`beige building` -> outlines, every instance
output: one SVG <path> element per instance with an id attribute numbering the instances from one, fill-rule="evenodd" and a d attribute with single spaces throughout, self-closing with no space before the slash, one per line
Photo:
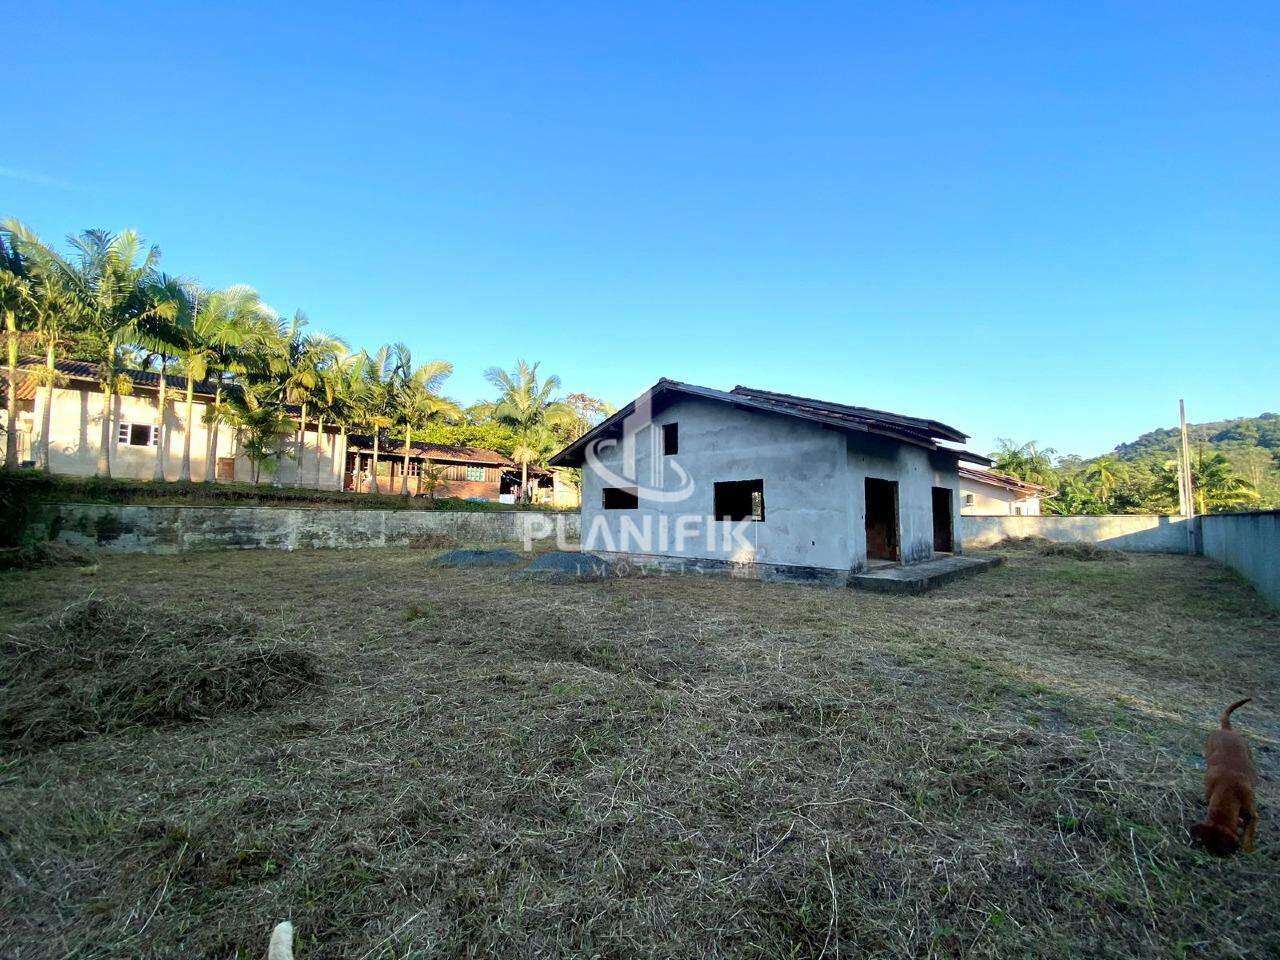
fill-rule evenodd
<path id="1" fill-rule="evenodd" d="M 1039 516 L 1041 512 L 1041 499 L 1046 491 L 1044 487 L 972 465 L 961 464 L 958 471 L 960 487 L 961 514 L 972 516 Z"/>
<path id="2" fill-rule="evenodd" d="M 109 453 L 112 477 L 153 480 L 163 436 L 164 479 L 172 481 L 180 478 L 185 433 L 191 430 L 191 479 L 206 481 L 212 460 L 216 480 L 248 482 L 252 480 L 252 464 L 241 452 L 234 428 L 222 421 L 213 432 L 205 423 L 206 409 L 215 396 L 213 383 L 196 384 L 190 424 L 186 424 L 185 377 L 167 376 L 163 432 L 159 404 L 159 373 L 129 370 L 133 392 L 113 396 L 109 427 Z M 102 435 L 102 398 L 95 364 L 78 361 L 59 361 L 60 384 L 53 388 L 48 420 L 50 471 L 60 474 L 92 476 L 96 471 Z M 317 443 L 316 423 L 309 421 L 301 460 L 296 455 L 296 441 L 287 437 L 277 464 L 278 480 L 294 486 L 301 471 L 302 486 L 340 490 L 347 450 L 338 430 L 327 428 Z M 17 392 L 18 404 L 17 429 L 20 465 L 35 466 L 45 417 L 45 392 L 26 371 L 44 366 L 42 360 L 23 360 Z"/>
<path id="3" fill-rule="evenodd" d="M 167 376 L 164 432 L 160 430 L 159 373 L 131 370 L 132 393 L 112 397 L 109 451 L 112 477 L 154 480 L 162 434 L 164 438 L 164 478 L 172 482 L 180 479 L 186 427 L 185 377 Z M 51 473 L 92 477 L 96 472 L 102 433 L 102 400 L 96 364 L 77 361 L 59 361 L 60 382 L 53 390 L 49 414 Z M 327 425 L 323 435 L 317 435 L 317 422 L 308 421 L 303 455 L 298 460 L 296 437 L 285 438 L 274 476 L 264 471 L 258 482 L 325 489 L 370 490 L 371 438 L 351 435 L 343 439 L 338 428 Z M 490 450 L 419 443 L 410 459 L 410 493 L 422 493 L 421 470 L 426 462 L 445 468 L 445 481 L 437 491 L 439 497 L 515 502 L 521 471 L 508 457 Z M 207 406 L 215 399 L 213 383 L 196 384 L 192 404 L 191 480 L 201 482 L 209 478 L 209 462 L 214 462 L 213 479 L 224 482 L 252 482 L 252 463 L 242 454 L 235 430 L 224 422 L 217 425 L 216 438 L 206 423 Z M 46 392 L 29 373 L 44 366 L 43 359 L 23 359 L 18 384 L 17 440 L 19 465 L 37 467 Z M 530 469 L 531 499 L 536 503 L 576 507 L 578 487 L 566 482 L 562 470 Z M 383 440 L 379 468 L 381 491 L 399 494 L 404 450 L 394 438 Z M 6 420 L 7 377 L 0 376 L 0 425 Z"/>

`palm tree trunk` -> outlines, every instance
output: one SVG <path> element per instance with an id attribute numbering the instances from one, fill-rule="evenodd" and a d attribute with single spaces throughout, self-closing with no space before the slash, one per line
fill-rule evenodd
<path id="1" fill-rule="evenodd" d="M 305 455 L 305 443 L 307 403 L 303 400 L 301 407 L 300 423 L 297 442 L 297 467 L 294 486 L 301 488 Z"/>
<path id="2" fill-rule="evenodd" d="M 111 478 L 110 453 L 112 439 L 112 405 L 113 391 L 110 383 L 102 383 L 103 391 L 101 440 L 95 475 L 107 478 Z"/>
<path id="3" fill-rule="evenodd" d="M 411 435 L 412 432 L 410 427 L 406 424 L 405 443 L 403 462 L 401 490 L 401 495 L 407 496 L 409 493 L 409 481 L 408 483 L 409 470 Z"/>
<path id="4" fill-rule="evenodd" d="M 216 387 L 214 408 L 209 419 L 209 428 L 210 434 L 207 448 L 206 465 L 206 482 L 212 483 L 216 481 L 216 465 L 217 461 L 219 428 L 220 423 L 218 412 L 220 408 L 222 388 L 221 374 L 219 373 Z"/>
<path id="5" fill-rule="evenodd" d="M 167 357 L 162 356 L 158 394 L 159 425 L 157 429 L 159 434 L 156 452 L 153 480 L 159 482 L 165 481 L 165 456 L 168 438 L 166 426 L 167 362 Z"/>
<path id="6" fill-rule="evenodd" d="M 339 478 L 339 485 L 340 489 L 345 489 L 345 470 L 346 466 L 345 462 L 347 454 L 346 443 L 347 428 L 345 422 L 340 425 L 340 446 L 342 450 L 344 459 L 340 469 Z M 353 492 L 358 492 L 358 465 L 359 457 L 357 453 L 352 471 Z M 336 459 L 336 449 L 335 451 L 335 461 Z"/>
<path id="7" fill-rule="evenodd" d="M 321 445 L 324 434 L 324 424 L 325 420 L 322 413 L 318 419 L 316 454 L 315 485 L 316 489 L 322 489 L 322 480 Z"/>
<path id="8" fill-rule="evenodd" d="M 522 460 L 521 465 L 522 470 L 521 495 L 521 499 L 527 503 L 530 499 L 528 487 L 528 460 Z"/>
<path id="9" fill-rule="evenodd" d="M 184 482 L 191 482 L 191 449 L 194 383 L 189 368 L 186 377 L 186 392 L 183 454 L 180 480 Z"/>
<path id="10" fill-rule="evenodd" d="M 9 310 L 6 314 L 6 321 L 8 356 L 8 382 L 6 439 L 4 471 L 14 471 L 18 468 L 17 425 L 17 395 L 18 334 L 15 311 Z"/>
<path id="11" fill-rule="evenodd" d="M 369 493 L 374 494 L 380 493 L 378 482 L 378 466 L 379 456 L 378 445 L 379 441 L 378 430 L 379 429 L 375 428 L 373 434 L 372 471 L 371 469 L 370 488 Z"/>
<path id="12" fill-rule="evenodd" d="M 51 329 L 46 347 L 46 382 L 44 386 L 44 402 L 43 406 L 39 460 L 40 469 L 47 474 L 50 470 L 51 414 L 55 374 L 56 374 L 55 351 L 56 339 Z"/>

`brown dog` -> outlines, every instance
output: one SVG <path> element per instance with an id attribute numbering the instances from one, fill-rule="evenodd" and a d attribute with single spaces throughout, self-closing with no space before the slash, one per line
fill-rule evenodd
<path id="1" fill-rule="evenodd" d="M 1232 729 L 1229 718 L 1232 712 L 1252 699 L 1247 697 L 1225 708 L 1220 719 L 1220 728 L 1208 736 L 1205 746 L 1206 765 L 1205 788 L 1209 809 L 1206 821 L 1193 825 L 1190 832 L 1210 852 L 1219 856 L 1227 856 L 1242 848 L 1245 852 L 1252 851 L 1257 818 L 1253 789 L 1256 773 L 1247 741 L 1240 733 Z M 1244 830 L 1242 843 L 1237 833 L 1242 825 Z"/>

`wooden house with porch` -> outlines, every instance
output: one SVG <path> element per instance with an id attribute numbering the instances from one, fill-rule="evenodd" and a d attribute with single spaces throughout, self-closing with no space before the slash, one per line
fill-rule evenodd
<path id="1" fill-rule="evenodd" d="M 495 501 L 507 499 L 514 503 L 520 496 L 521 471 L 519 465 L 505 455 L 489 449 L 414 442 L 410 448 L 408 462 L 408 490 L 411 495 L 426 495 L 424 472 L 428 464 L 443 469 L 443 480 L 435 490 L 436 497 Z M 372 436 L 349 435 L 343 489 L 356 492 L 369 492 L 372 484 L 373 458 Z M 400 492 L 405 468 L 404 443 L 391 437 L 382 437 L 379 442 L 377 473 L 379 491 L 396 495 Z M 556 485 L 553 471 L 530 466 L 529 473 L 532 498 L 535 502 L 549 502 Z"/>

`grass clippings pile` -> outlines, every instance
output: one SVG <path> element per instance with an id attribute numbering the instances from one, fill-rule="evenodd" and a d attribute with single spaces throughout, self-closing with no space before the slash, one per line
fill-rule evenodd
<path id="1" fill-rule="evenodd" d="M 1160 957 L 1257 958 L 1280 955 L 1280 826 L 1280 714 L 1265 692 L 1280 689 L 1280 619 L 1225 570 L 1197 558 L 1136 556 L 1127 564 L 1081 563 L 1028 551 L 981 575 L 914 598 L 716 578 L 632 578 L 552 585 L 493 570 L 429 568 L 413 549 L 118 558 L 98 575 L 97 587 L 124 586 L 177 621 L 200 609 L 248 607 L 325 654 L 325 684 L 301 702 L 201 723 L 121 730 L 25 755 L 0 771 L 0 956 L 260 958 L 270 929 L 285 918 L 297 925 L 299 960 L 466 958 Z M 1189 845 L 1186 826 L 1203 816 L 1201 742 L 1225 703 L 1250 692 L 1260 697 L 1234 717 L 1256 751 L 1264 820 L 1255 854 L 1221 862 Z M 21 596 L 0 596 L 0 627 L 45 616 L 93 585 L 62 569 L 26 574 Z"/>
<path id="2" fill-rule="evenodd" d="M 1087 562 L 1105 561 L 1116 562 L 1128 562 L 1128 556 L 1121 551 L 1103 547 L 1087 542 L 1053 542 L 1039 548 L 1039 553 L 1044 556 L 1070 559 Z"/>
<path id="3" fill-rule="evenodd" d="M 993 549 L 1002 550 L 1028 550 L 1039 551 L 1053 543 L 1045 537 L 1034 535 L 1029 535 L 1021 537 L 1006 537 L 998 541 L 993 545 Z"/>
<path id="4" fill-rule="evenodd" d="M 130 599 L 92 597 L 0 640 L 0 740 L 10 747 L 36 749 L 113 731 L 206 719 L 241 710 L 253 710 L 288 698 L 319 678 L 314 655 L 294 644 L 261 639 L 257 619 L 247 614 L 176 613 L 171 606 L 144 606 Z"/>
<path id="5" fill-rule="evenodd" d="M 97 563 L 96 559 L 82 551 L 58 542 L 38 542 L 17 547 L 0 548 L 0 572 L 15 570 L 30 570 L 46 567 L 64 565 L 84 567 L 92 566 Z"/>

